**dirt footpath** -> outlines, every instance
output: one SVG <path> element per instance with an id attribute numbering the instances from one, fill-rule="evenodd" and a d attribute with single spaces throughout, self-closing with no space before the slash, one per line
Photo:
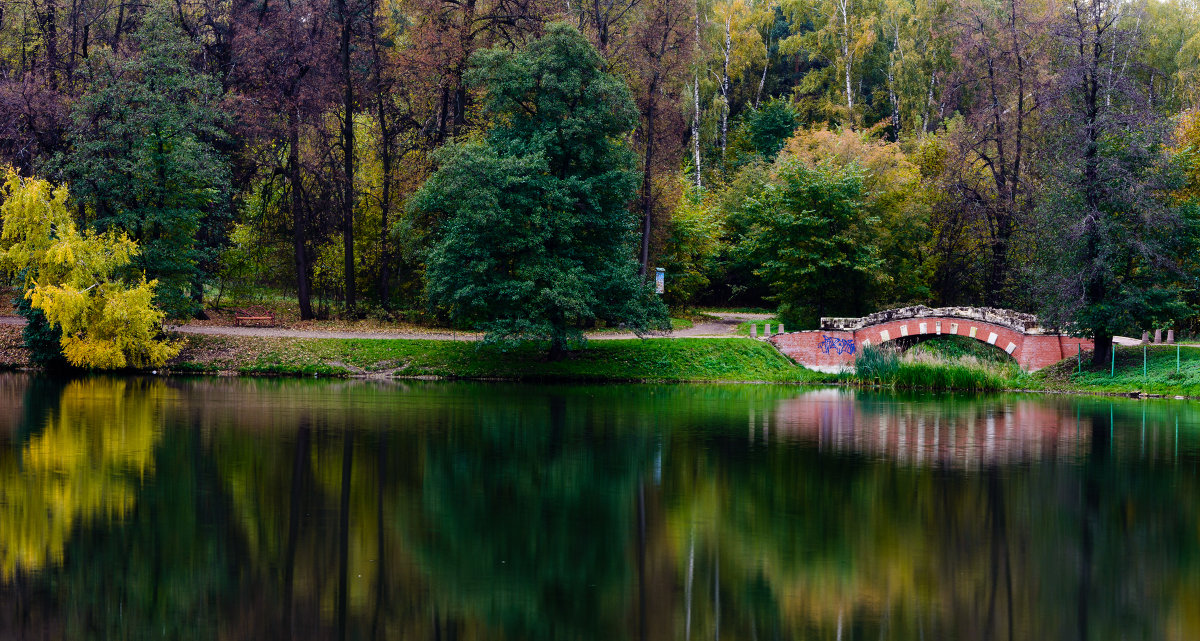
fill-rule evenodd
<path id="1" fill-rule="evenodd" d="M 168 326 L 169 331 L 188 334 L 282 338 L 393 339 L 414 339 L 452 341 L 476 341 L 482 338 L 482 333 L 436 331 L 430 332 L 394 331 L 382 330 L 367 332 L 310 329 L 295 329 L 264 327 L 238 327 L 192 324 Z M 669 332 L 658 332 L 642 335 L 646 338 L 715 337 L 735 337 L 738 325 L 743 322 L 762 321 L 771 318 L 771 314 L 735 313 L 718 313 L 716 319 L 698 322 L 690 328 Z M 632 332 L 599 331 L 586 333 L 589 340 L 613 340 L 637 338 Z"/>

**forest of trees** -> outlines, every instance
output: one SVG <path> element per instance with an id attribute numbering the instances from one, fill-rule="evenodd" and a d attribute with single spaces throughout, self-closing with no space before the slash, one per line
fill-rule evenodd
<path id="1" fill-rule="evenodd" d="M 558 285 L 547 323 L 588 324 L 613 314 L 586 301 L 597 287 L 627 298 L 637 288 L 624 273 L 667 269 L 667 305 L 772 306 L 795 327 L 809 325 L 822 315 L 854 315 L 901 304 L 976 304 L 1029 310 L 1099 337 L 1154 326 L 1195 327 L 1200 177 L 1200 8 L 1190 0 L 1135 2 L 1112 0 L 247 0 L 14 0 L 0 5 L 0 163 L 70 188 L 69 210 L 83 228 L 126 235 L 139 246 L 128 268 L 157 281 L 156 303 L 170 318 L 270 291 L 289 293 L 302 318 L 373 316 L 480 324 L 493 320 L 462 292 L 477 285 L 476 300 L 504 289 L 454 273 L 455 261 L 482 260 L 463 244 L 510 241 L 511 253 L 486 259 Z M 579 241 L 588 257 L 569 264 L 527 259 L 538 247 Z M 642 325 L 662 315 L 651 301 L 620 312 Z M 583 221 L 553 222 L 542 236 L 522 231 L 522 222 L 541 226 L 565 210 Z M 518 217 L 497 228 L 486 209 Z"/>

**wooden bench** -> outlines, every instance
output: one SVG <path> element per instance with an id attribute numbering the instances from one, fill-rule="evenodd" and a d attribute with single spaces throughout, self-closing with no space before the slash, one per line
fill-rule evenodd
<path id="1" fill-rule="evenodd" d="M 235 326 L 250 322 L 263 322 L 272 326 L 276 323 L 275 313 L 262 306 L 253 306 L 248 308 L 236 310 L 234 317 Z"/>

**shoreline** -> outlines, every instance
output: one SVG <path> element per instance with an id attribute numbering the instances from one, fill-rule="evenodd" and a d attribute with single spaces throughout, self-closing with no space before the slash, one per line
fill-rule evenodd
<path id="1" fill-rule="evenodd" d="M 257 337 L 221 335 L 174 334 L 184 345 L 183 351 L 163 368 L 122 372 L 146 375 L 285 378 L 329 378 L 375 380 L 458 380 L 502 382 L 790 384 L 884 390 L 937 391 L 974 391 L 915 386 L 897 387 L 849 380 L 843 375 L 820 373 L 796 365 L 767 342 L 747 339 L 735 341 L 727 337 L 660 337 L 652 339 L 589 340 L 587 346 L 553 362 L 531 347 L 507 348 L 481 345 L 475 341 L 442 341 L 425 339 Z M 1188 400 L 1200 398 L 1198 394 L 1159 385 L 1132 385 L 1120 390 L 1073 384 L 1064 362 L 1039 374 L 1022 375 L 1010 386 L 988 391 L 1029 394 L 1060 394 L 1141 399 Z M 31 365 L 20 341 L 20 328 L 4 327 L 0 329 L 0 369 L 36 373 L 42 370 Z M 1030 377 L 1040 377 L 1039 384 L 1030 385 Z"/>

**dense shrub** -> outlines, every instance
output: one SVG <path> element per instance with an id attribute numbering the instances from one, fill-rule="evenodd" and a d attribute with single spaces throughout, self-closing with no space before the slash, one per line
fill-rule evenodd
<path id="1" fill-rule="evenodd" d="M 41 310 L 32 307 L 28 299 L 19 294 L 14 301 L 17 312 L 26 319 L 27 323 L 22 330 L 22 336 L 24 343 L 30 354 L 30 360 L 33 364 L 48 369 L 55 369 L 65 367 L 67 363 L 61 348 L 61 331 L 56 327 L 49 324 Z"/>

